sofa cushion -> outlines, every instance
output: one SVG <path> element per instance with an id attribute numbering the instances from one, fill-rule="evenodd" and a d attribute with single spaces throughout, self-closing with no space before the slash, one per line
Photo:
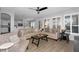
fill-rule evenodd
<path id="1" fill-rule="evenodd" d="M 15 44 L 14 43 L 14 47 L 13 45 L 9 50 L 9 52 L 25 52 L 27 47 L 28 47 L 29 41 L 30 40 L 21 40 L 21 41 Z"/>
<path id="2" fill-rule="evenodd" d="M 6 36 L 2 35 L 0 35 L 0 45 L 5 43 L 10 41 L 8 39 Z"/>
<path id="3" fill-rule="evenodd" d="M 9 40 L 14 43 L 18 43 L 20 40 L 20 38 L 16 35 L 12 35 L 14 36 L 10 36 Z"/>
<path id="4" fill-rule="evenodd" d="M 43 32 L 41 33 L 47 34 L 49 38 L 58 39 L 58 33 L 57 32 L 55 33 Z"/>
<path id="5" fill-rule="evenodd" d="M 23 31 L 19 30 L 17 35 L 19 36 L 17 37 L 22 37 L 22 32 Z"/>

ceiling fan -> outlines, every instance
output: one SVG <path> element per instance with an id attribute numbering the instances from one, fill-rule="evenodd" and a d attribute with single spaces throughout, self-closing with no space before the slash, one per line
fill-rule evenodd
<path id="1" fill-rule="evenodd" d="M 39 12 L 44 10 L 47 9 L 49 8 L 47 7 L 41 7 L 43 8 L 37 7 L 36 9 L 32 8 L 28 8 L 36 11 L 37 11 L 37 14 L 41 13 Z"/>

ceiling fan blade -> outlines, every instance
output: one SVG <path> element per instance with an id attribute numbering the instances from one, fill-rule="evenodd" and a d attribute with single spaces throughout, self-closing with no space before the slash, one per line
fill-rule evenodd
<path id="1" fill-rule="evenodd" d="M 31 8 L 28 9 L 35 10 L 37 9 Z"/>
<path id="2" fill-rule="evenodd" d="M 41 11 L 47 9 L 47 7 L 44 7 L 40 9 L 38 10 Z"/>

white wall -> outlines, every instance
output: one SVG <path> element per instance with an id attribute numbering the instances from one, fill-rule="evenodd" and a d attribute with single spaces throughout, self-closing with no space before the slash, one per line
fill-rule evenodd
<path id="1" fill-rule="evenodd" d="M 23 19 L 23 26 L 25 27 L 29 27 L 29 20 L 31 19 Z"/>
<path id="2" fill-rule="evenodd" d="M 70 40 L 74 40 L 74 36 L 76 36 L 71 34 L 69 37 Z"/>
<path id="3" fill-rule="evenodd" d="M 13 32 L 15 28 L 14 27 L 14 15 L 12 13 L 11 18 L 11 32 Z"/>

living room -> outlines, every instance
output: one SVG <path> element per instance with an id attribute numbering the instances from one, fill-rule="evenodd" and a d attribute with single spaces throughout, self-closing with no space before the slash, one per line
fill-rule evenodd
<path id="1" fill-rule="evenodd" d="M 79 30 L 78 32 L 79 26 L 79 8 L 77 7 L 0 7 L 0 52 L 5 52 L 3 51 L 8 52 L 74 52 L 79 51 L 78 45 L 78 41 L 77 41 L 79 37 L 78 34 L 79 36 Z M 75 44 L 72 43 L 76 42 L 75 43 Z"/>

